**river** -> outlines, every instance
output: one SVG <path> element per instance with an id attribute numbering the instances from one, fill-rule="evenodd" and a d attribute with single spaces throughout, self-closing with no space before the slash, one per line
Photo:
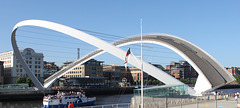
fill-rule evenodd
<path id="1" fill-rule="evenodd" d="M 114 95 L 100 96 L 96 96 L 96 101 L 95 106 L 102 105 L 113 104 L 130 103 L 131 103 L 131 99 L 133 96 L 133 94 L 124 94 L 122 95 Z M 34 108 L 39 108 L 43 106 L 42 103 L 43 103 L 42 100 L 33 100 L 31 101 L 12 101 L 4 102 L 0 102 L 0 108 L 32 108 L 36 107 Z"/>
<path id="2" fill-rule="evenodd" d="M 125 94 L 121 95 L 108 95 L 96 96 L 96 100 L 97 98 L 95 105 L 96 106 L 100 105 L 115 104 L 127 103 L 131 103 L 131 99 L 133 96 L 133 94 Z M 42 100 L 34 100 L 30 101 L 12 101 L 4 102 L 0 102 L 0 108 L 35 108 L 33 107 L 38 108 L 42 107 Z M 240 88 L 236 88 L 234 89 L 220 89 L 216 91 L 221 92 L 232 94 L 238 92 L 240 92 Z"/>

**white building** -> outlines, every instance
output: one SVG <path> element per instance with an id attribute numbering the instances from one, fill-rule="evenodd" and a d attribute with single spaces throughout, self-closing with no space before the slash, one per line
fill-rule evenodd
<path id="1" fill-rule="evenodd" d="M 6 52 L 0 53 L 0 61 L 4 61 L 4 83 L 9 84 L 15 84 L 18 77 L 23 76 L 27 76 L 26 72 L 25 71 L 20 64 L 13 52 L 14 51 L 8 51 L 10 52 Z M 44 72 L 43 65 L 43 59 L 44 57 L 42 53 L 35 53 L 35 51 L 34 50 L 30 48 L 26 48 L 26 49 L 20 51 L 24 59 L 28 65 L 30 69 L 34 72 L 36 77 L 38 77 L 42 82 L 43 78 L 43 70 Z"/>

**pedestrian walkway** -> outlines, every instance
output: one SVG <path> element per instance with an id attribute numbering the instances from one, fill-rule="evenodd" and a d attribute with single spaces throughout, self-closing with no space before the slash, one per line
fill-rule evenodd
<path id="1" fill-rule="evenodd" d="M 199 103 L 184 105 L 168 107 L 169 108 L 237 108 L 237 106 L 238 102 L 233 98 L 230 98 L 228 101 L 224 100 L 220 100 L 214 101 L 216 100 L 212 101 L 214 100 Z M 239 99 L 239 103 L 240 105 L 240 101 Z"/>

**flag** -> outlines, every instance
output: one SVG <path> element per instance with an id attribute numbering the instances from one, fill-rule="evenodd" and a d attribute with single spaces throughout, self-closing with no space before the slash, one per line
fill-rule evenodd
<path id="1" fill-rule="evenodd" d="M 129 48 L 126 54 L 125 59 L 125 63 L 124 61 L 125 67 L 126 71 L 127 69 L 128 56 L 131 54 L 130 48 Z"/>

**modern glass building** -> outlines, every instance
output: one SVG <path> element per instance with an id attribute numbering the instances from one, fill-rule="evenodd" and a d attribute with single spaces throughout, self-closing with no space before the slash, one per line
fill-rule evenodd
<path id="1" fill-rule="evenodd" d="M 157 86 L 155 87 L 145 88 L 143 89 L 144 95 L 144 97 L 158 97 L 173 96 L 178 96 L 189 95 L 188 92 L 188 86 L 186 85 L 165 85 L 161 86 Z M 141 94 L 141 89 L 135 89 L 134 92 L 134 96 L 140 96 Z"/>

